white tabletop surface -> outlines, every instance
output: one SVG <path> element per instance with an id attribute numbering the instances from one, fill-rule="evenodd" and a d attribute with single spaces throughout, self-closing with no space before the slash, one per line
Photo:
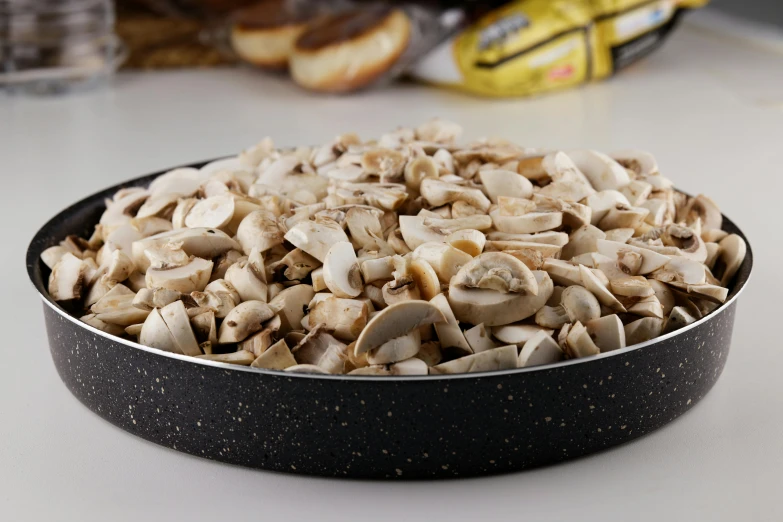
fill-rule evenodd
<path id="1" fill-rule="evenodd" d="M 783 521 L 783 349 L 780 333 L 783 249 L 778 231 L 783 198 L 783 54 L 690 25 L 682 28 L 660 52 L 609 82 L 531 100 L 487 100 L 411 85 L 348 97 L 322 97 L 304 93 L 285 80 L 239 70 L 122 74 L 110 89 L 55 99 L 0 98 L 0 159 L 3 243 L 0 316 L 4 338 L 0 376 L 0 520 L 173 520 L 401 520 L 760 521 Z M 733 348 L 724 373 L 712 392 L 686 416 L 636 442 L 593 456 L 537 470 L 496 477 L 439 482 L 393 483 L 317 479 L 249 470 L 187 456 L 138 439 L 103 421 L 74 399 L 59 380 L 48 353 L 40 301 L 25 276 L 23 254 L 32 235 L 50 216 L 73 202 L 108 185 L 169 166 L 232 153 L 270 134 L 280 144 L 315 143 L 347 130 L 370 137 L 394 126 L 412 124 L 437 115 L 463 123 L 468 138 L 496 134 L 529 145 L 610 149 L 640 147 L 654 151 L 664 172 L 686 191 L 708 193 L 749 234 L 756 256 L 755 276 L 739 303 Z"/>

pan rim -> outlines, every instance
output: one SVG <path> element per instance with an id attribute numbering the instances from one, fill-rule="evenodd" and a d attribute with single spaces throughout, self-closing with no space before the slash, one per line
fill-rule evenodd
<path id="1" fill-rule="evenodd" d="M 30 243 L 26 253 L 27 269 L 29 279 L 44 304 L 75 325 L 107 340 L 155 355 L 177 360 L 190 364 L 197 364 L 218 369 L 253 373 L 278 377 L 287 377 L 293 379 L 313 379 L 329 381 L 365 381 L 398 383 L 402 381 L 431 382 L 439 382 L 460 379 L 499 377 L 568 368 L 580 364 L 597 363 L 611 357 L 616 357 L 672 339 L 714 319 L 732 305 L 745 289 L 753 271 L 753 254 L 750 243 L 740 228 L 729 218 L 722 214 L 723 218 L 732 224 L 747 245 L 747 254 L 741 270 L 747 264 L 746 275 L 736 281 L 731 297 L 708 315 L 678 330 L 632 346 L 592 356 L 529 367 L 471 373 L 405 376 L 328 375 L 278 371 L 207 360 L 160 350 L 109 334 L 83 322 L 69 313 L 52 300 L 45 288 L 39 285 L 34 276 L 42 249 L 37 244 L 41 238 L 48 235 L 44 233 L 65 215 L 94 199 L 103 197 L 105 193 L 118 190 L 126 186 L 133 186 L 148 178 L 152 179 L 174 168 L 199 167 L 211 162 L 228 158 L 226 156 L 214 159 L 185 165 L 181 165 L 150 174 L 136 177 L 100 190 L 68 206 L 56 214 L 38 229 Z"/>

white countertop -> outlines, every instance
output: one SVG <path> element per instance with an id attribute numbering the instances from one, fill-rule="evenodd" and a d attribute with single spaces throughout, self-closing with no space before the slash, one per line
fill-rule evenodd
<path id="1" fill-rule="evenodd" d="M 609 82 L 532 100 L 486 100 L 410 85 L 349 97 L 321 97 L 304 93 L 282 78 L 269 78 L 247 70 L 195 71 L 121 75 L 110 89 L 55 99 L 0 98 L 0 161 L 3 234 L 1 309 L 4 357 L 0 374 L 0 519 L 12 521 L 77 519 L 81 521 L 200 520 L 418 520 L 743 521 L 783 521 L 780 487 L 783 477 L 783 353 L 780 339 L 783 249 L 778 232 L 783 186 L 783 54 L 690 24 L 679 30 L 661 51 Z M 31 235 L 53 214 L 73 202 L 108 185 L 169 166 L 232 153 L 270 134 L 280 144 L 315 143 L 344 130 L 371 136 L 399 124 L 413 124 L 436 115 L 463 123 L 469 138 L 497 134 L 530 146 L 615 148 L 638 147 L 654 151 L 665 174 L 686 191 L 707 193 L 749 234 L 757 262 L 750 286 L 740 299 L 732 352 L 721 380 L 702 402 L 676 422 L 636 442 L 590 457 L 532 471 L 487 478 L 440 482 L 391 483 L 317 479 L 249 470 L 187 456 L 138 439 L 105 422 L 77 402 L 59 380 L 48 354 L 40 302 L 24 272 L 24 253 Z"/>

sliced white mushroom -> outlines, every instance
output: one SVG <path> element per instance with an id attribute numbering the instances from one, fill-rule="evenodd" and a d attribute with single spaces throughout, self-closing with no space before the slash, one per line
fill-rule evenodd
<path id="1" fill-rule="evenodd" d="M 215 229 L 203 228 L 173 230 L 153 235 L 132 243 L 132 258 L 137 270 L 144 273 L 150 265 L 149 261 L 144 252 L 149 249 L 159 248 L 171 244 L 178 244 L 180 249 L 189 255 L 205 259 L 212 259 L 229 251 L 242 249 L 239 244 L 223 232 Z"/>
<path id="2" fill-rule="evenodd" d="M 219 329 L 218 340 L 219 344 L 232 343 L 236 343 L 244 340 L 250 335 L 263 329 L 263 322 L 273 317 L 275 313 L 272 308 L 264 302 L 258 301 L 247 301 L 240 304 L 232 310 L 223 321 Z"/>
<path id="3" fill-rule="evenodd" d="M 144 322 L 150 311 L 137 308 L 133 304 L 135 294 L 121 283 L 114 286 L 94 304 L 91 306 L 90 311 L 95 314 L 96 318 L 104 322 L 121 326 L 127 326 Z"/>
<path id="4" fill-rule="evenodd" d="M 506 293 L 520 293 L 524 295 L 537 295 L 539 290 L 536 279 L 528 267 L 515 257 L 501 252 L 488 252 L 469 260 L 461 268 L 452 281 L 451 277 L 445 281 L 451 281 L 451 285 L 469 289 L 488 289 Z"/>
<path id="5" fill-rule="evenodd" d="M 439 206 L 458 201 L 463 201 L 475 207 L 485 211 L 490 207 L 491 202 L 479 189 L 447 182 L 437 179 L 427 178 L 421 181 L 420 189 L 421 195 L 433 206 Z"/>
<path id="6" fill-rule="evenodd" d="M 428 372 L 432 375 L 480 372 L 512 369 L 517 367 L 517 347 L 512 345 L 493 349 L 459 358 L 445 363 L 430 367 Z"/>
<path id="7" fill-rule="evenodd" d="M 530 324 L 509 324 L 511 325 L 497 326 L 492 328 L 492 335 L 501 342 L 507 344 L 513 344 L 521 347 L 538 333 L 543 332 L 550 336 L 553 334 L 553 330 Z"/>
<path id="8" fill-rule="evenodd" d="M 517 241 L 531 243 L 540 243 L 562 247 L 566 246 L 569 242 L 569 235 L 563 232 L 548 231 L 534 234 L 516 234 L 494 231 L 490 231 L 486 236 L 489 241 Z"/>
<path id="9" fill-rule="evenodd" d="M 599 191 L 608 190 L 616 190 L 626 185 L 630 182 L 630 178 L 626 169 L 617 162 L 605 154 L 596 151 L 583 149 L 567 151 L 569 157 L 589 181 L 594 188 Z"/>
<path id="10" fill-rule="evenodd" d="M 149 314 L 144 322 L 142 329 L 139 335 L 139 343 L 143 345 L 175 353 L 182 353 L 174 337 L 163 319 L 158 309 L 154 309 Z"/>
<path id="11" fill-rule="evenodd" d="M 501 232 L 520 234 L 529 234 L 548 231 L 561 226 L 563 220 L 563 216 L 562 212 L 531 212 L 523 215 L 515 216 L 503 216 L 500 209 L 496 207 L 488 212 L 496 229 Z"/>
<path id="12" fill-rule="evenodd" d="M 263 260 L 259 251 L 254 249 L 248 258 L 236 262 L 227 269 L 225 275 L 225 279 L 238 293 L 242 301 L 255 300 L 266 302 L 268 301 L 268 288 Z"/>
<path id="13" fill-rule="evenodd" d="M 675 331 L 695 322 L 698 319 L 692 315 L 682 306 L 675 306 L 672 310 L 668 317 L 666 319 L 663 326 L 662 334 L 666 334 Z"/>
<path id="14" fill-rule="evenodd" d="M 553 288 L 552 280 L 546 272 L 540 271 L 532 271 L 538 285 L 538 295 L 533 295 L 518 293 L 504 293 L 489 289 L 475 288 L 466 288 L 455 285 L 450 285 L 448 299 L 456 318 L 460 321 L 474 323 L 483 323 L 487 326 L 495 326 L 514 323 L 532 316 L 545 304 L 552 294 Z"/>
<path id="15" fill-rule="evenodd" d="M 327 287 L 335 296 L 343 298 L 350 298 L 357 297 L 362 291 L 363 287 L 361 274 L 358 262 L 353 247 L 350 242 L 337 242 L 332 245 L 324 259 L 324 280 Z"/>
<path id="16" fill-rule="evenodd" d="M 474 259 L 468 254 L 445 243 L 433 242 L 427 242 L 416 248 L 413 252 L 413 260 L 421 259 L 431 265 L 441 282 L 447 283 L 459 272 L 461 268 L 469 263 Z"/>
<path id="17" fill-rule="evenodd" d="M 228 224 L 234 216 L 235 200 L 231 195 L 226 193 L 215 196 L 198 201 L 190 210 L 187 214 L 184 220 L 185 226 L 191 228 L 205 227 L 208 228 L 220 228 Z"/>
<path id="18" fill-rule="evenodd" d="M 571 325 L 568 329 L 565 338 L 565 345 L 564 350 L 569 358 L 580 358 L 600 354 L 600 348 L 594 343 L 585 326 L 578 322 Z"/>
<path id="19" fill-rule="evenodd" d="M 585 203 L 592 209 L 591 218 L 591 224 L 595 226 L 608 214 L 611 209 L 615 208 L 619 205 L 630 207 L 630 203 L 626 197 L 620 192 L 616 190 L 603 190 L 587 197 Z"/>
<path id="20" fill-rule="evenodd" d="M 292 330 L 301 328 L 300 324 L 305 315 L 305 311 L 315 295 L 313 287 L 305 284 L 300 284 L 282 290 L 269 301 L 270 306 L 280 318 L 281 322 L 279 329 L 281 336 Z"/>
<path id="21" fill-rule="evenodd" d="M 436 306 L 428 302 L 422 301 L 404 301 L 390 306 L 380 311 L 366 326 L 356 340 L 354 351 L 357 356 L 379 347 L 388 341 L 405 335 L 422 326 L 445 322 L 446 318 Z"/>
<path id="22" fill-rule="evenodd" d="M 651 317 L 644 317 L 644 318 L 634 321 L 625 325 L 624 329 L 626 337 L 626 343 L 629 346 L 650 340 L 661 335 L 664 323 L 663 319 Z"/>
<path id="23" fill-rule="evenodd" d="M 310 307 L 309 315 L 309 323 L 311 327 L 322 323 L 338 338 L 345 341 L 354 341 L 365 329 L 368 323 L 369 308 L 366 302 L 354 299 L 342 299 L 331 296 Z"/>
<path id="24" fill-rule="evenodd" d="M 422 181 L 427 178 L 439 178 L 439 166 L 434 158 L 427 156 L 413 158 L 406 165 L 404 171 L 404 177 L 406 185 L 410 190 L 418 191 Z"/>
<path id="25" fill-rule="evenodd" d="M 692 285 L 684 283 L 674 282 L 669 282 L 668 285 L 678 289 L 696 297 L 715 303 L 721 304 L 725 302 L 728 296 L 728 289 L 717 285 L 708 284 Z"/>
<path id="26" fill-rule="evenodd" d="M 720 278 L 720 284 L 726 288 L 741 266 L 747 254 L 747 246 L 744 240 L 738 234 L 731 234 L 720 240 L 719 246 L 718 257 L 720 261 L 720 267 L 716 267 L 716 273 Z"/>
<path id="27" fill-rule="evenodd" d="M 431 264 L 426 259 L 412 259 L 408 267 L 408 274 L 413 281 L 421 299 L 429 301 L 437 295 L 441 293 L 441 284 L 437 273 Z"/>
<path id="28" fill-rule="evenodd" d="M 533 194 L 533 185 L 529 180 L 516 172 L 505 170 L 480 170 L 479 177 L 492 203 L 498 203 L 498 196 L 527 199 Z"/>
<path id="29" fill-rule="evenodd" d="M 651 274 L 651 278 L 667 283 L 673 282 L 684 283 L 691 285 L 698 285 L 705 284 L 706 280 L 706 272 L 703 264 L 683 257 L 672 257 L 666 264 Z"/>
<path id="30" fill-rule="evenodd" d="M 554 245 L 544 243 L 540 243 L 519 241 L 488 241 L 485 246 L 486 252 L 511 252 L 520 251 L 537 252 L 544 258 L 559 257 L 561 253 L 561 247 Z"/>
<path id="31" fill-rule="evenodd" d="M 465 338 L 473 352 L 476 353 L 496 348 L 499 346 L 495 343 L 494 343 L 489 333 L 483 323 L 481 323 L 463 332 Z"/>
<path id="32" fill-rule="evenodd" d="M 251 365 L 255 358 L 255 354 L 242 350 L 229 353 L 196 355 L 195 357 L 204 360 L 247 366 Z"/>
<path id="33" fill-rule="evenodd" d="M 598 277 L 595 272 L 580 264 L 579 268 L 582 285 L 596 297 L 600 304 L 618 312 L 626 312 L 626 308 L 612 293 L 607 287 Z"/>
<path id="34" fill-rule="evenodd" d="M 563 359 L 564 355 L 560 347 L 550 334 L 543 330 L 539 330 L 529 339 L 524 344 L 518 356 L 518 367 L 527 367 L 539 365 L 555 363 Z"/>
<path id="35" fill-rule="evenodd" d="M 298 223 L 285 234 L 285 239 L 296 246 L 322 262 L 324 261 L 328 252 L 332 245 L 338 242 L 349 242 L 348 238 L 341 226 L 332 219 L 322 217 L 318 217 L 315 221 L 307 221 Z"/>
<path id="36" fill-rule="evenodd" d="M 107 236 L 114 230 L 120 226 L 129 222 L 136 214 L 138 210 L 149 196 L 149 192 L 145 190 L 136 190 L 116 199 L 109 204 L 100 219 L 99 224 L 102 226 L 104 235 Z"/>
<path id="37" fill-rule="evenodd" d="M 262 209 L 251 212 L 242 220 L 237 229 L 237 239 L 241 245 L 243 251 L 248 254 L 255 249 L 262 253 L 282 243 L 283 241 L 283 233 L 278 224 L 275 215 L 271 211 Z"/>
<path id="38" fill-rule="evenodd" d="M 420 359 L 414 357 L 409 359 L 397 362 L 393 364 L 389 365 L 389 371 L 391 375 L 428 375 L 428 367 L 427 363 Z"/>
<path id="39" fill-rule="evenodd" d="M 66 253 L 60 259 L 54 267 L 49 277 L 48 286 L 49 295 L 56 301 L 64 301 L 80 298 L 85 282 L 85 268 L 82 260 L 70 253 Z"/>
<path id="40" fill-rule="evenodd" d="M 190 319 L 191 325 L 197 341 L 208 342 L 212 345 L 217 345 L 217 329 L 214 312 L 208 311 L 195 316 Z M 253 351 L 252 342 L 250 348 L 248 351 Z M 245 349 L 244 345 L 239 348 Z"/>
<path id="41" fill-rule="evenodd" d="M 189 318 L 182 301 L 176 301 L 160 309 L 160 315 L 174 338 L 180 352 L 186 355 L 201 355 L 202 353 L 194 334 Z"/>
<path id="42" fill-rule="evenodd" d="M 213 262 L 193 256 L 188 263 L 182 266 L 171 268 L 149 268 L 146 273 L 146 286 L 151 289 L 160 288 L 164 288 L 177 291 L 183 293 L 189 293 L 195 291 L 203 291 L 209 281 L 213 266 Z"/>
<path id="43" fill-rule="evenodd" d="M 616 296 L 629 297 L 646 297 L 655 295 L 654 290 L 647 279 L 642 276 L 629 276 L 610 280 L 610 289 Z"/>
<path id="44" fill-rule="evenodd" d="M 142 325 L 133 325 L 126 327 L 105 322 L 97 318 L 95 314 L 88 314 L 81 317 L 79 320 L 99 330 L 111 335 L 121 336 L 126 333 L 129 335 L 139 335 Z M 132 334 L 131 331 L 136 331 L 139 333 Z M 133 330 L 128 331 L 129 327 Z"/>
<path id="45" fill-rule="evenodd" d="M 702 194 L 689 200 L 688 204 L 679 212 L 677 217 L 687 223 L 691 223 L 699 218 L 703 229 L 721 229 L 722 223 L 722 215 L 716 203 L 710 198 Z"/>
<path id="46" fill-rule="evenodd" d="M 633 149 L 625 149 L 608 154 L 613 159 L 627 169 L 633 171 L 636 175 L 646 177 L 656 175 L 659 171 L 657 162 L 652 154 L 645 151 Z"/>
<path id="47" fill-rule="evenodd" d="M 419 350 L 421 345 L 421 337 L 418 329 L 415 329 L 403 335 L 386 341 L 382 345 L 367 352 L 367 360 L 372 365 L 394 363 L 415 357 Z"/>
<path id="48" fill-rule="evenodd" d="M 438 229 L 429 226 L 425 224 L 426 218 L 422 216 L 404 216 L 399 216 L 399 230 L 408 249 L 412 250 L 427 242 L 443 242 L 448 234 L 442 232 Z M 391 245 L 391 237 L 389 241 Z"/>
<path id="49" fill-rule="evenodd" d="M 587 330 L 596 345 L 598 346 L 602 353 L 623 348 L 626 346 L 626 337 L 623 323 L 617 315 L 609 315 L 589 321 L 586 325 Z"/>
<path id="50" fill-rule="evenodd" d="M 627 251 L 638 253 L 642 256 L 642 262 L 638 272 L 643 275 L 650 273 L 666 265 L 671 260 L 667 256 L 660 254 L 648 249 L 621 243 L 598 239 L 597 244 L 598 252 L 612 259 L 619 259 Z"/>
<path id="51" fill-rule="evenodd" d="M 324 277 L 323 267 L 319 267 L 311 272 L 310 276 L 311 276 L 312 285 L 315 292 L 319 292 L 323 290 L 327 289 Z"/>

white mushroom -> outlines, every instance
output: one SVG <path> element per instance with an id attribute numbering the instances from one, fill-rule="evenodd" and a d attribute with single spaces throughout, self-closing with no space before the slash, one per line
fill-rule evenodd
<path id="1" fill-rule="evenodd" d="M 518 234 L 530 234 L 552 230 L 561 226 L 563 220 L 563 216 L 562 212 L 531 212 L 523 215 L 515 216 L 504 216 L 499 208 L 493 208 L 489 213 L 495 227 L 498 231 L 502 232 Z"/>
<path id="2" fill-rule="evenodd" d="M 178 351 L 186 355 L 201 355 L 202 352 L 194 335 L 189 318 L 182 301 L 176 301 L 160 309 L 160 315 L 171 333 L 178 348 Z"/>
<path id="3" fill-rule="evenodd" d="M 301 249 L 322 262 L 324 261 L 329 250 L 333 244 L 340 242 L 349 242 L 348 238 L 341 226 L 333 220 L 325 217 L 319 217 L 314 221 L 306 221 L 298 223 L 285 234 L 285 239 L 297 247 Z"/>
<path id="4" fill-rule="evenodd" d="M 620 192 L 616 190 L 604 190 L 591 195 L 586 198 L 586 204 L 592 209 L 591 218 L 591 224 L 596 225 L 608 214 L 611 209 L 616 208 L 619 204 L 630 208 L 630 203 L 626 197 Z"/>
<path id="5" fill-rule="evenodd" d="M 205 227 L 208 228 L 220 228 L 228 224 L 231 220 L 234 214 L 235 204 L 235 199 L 229 194 L 222 194 L 198 201 L 190 210 L 187 214 L 184 220 L 185 226 L 191 228 Z"/>
<path id="6" fill-rule="evenodd" d="M 663 266 L 651 274 L 651 277 L 665 283 L 675 282 L 684 283 L 692 285 L 700 285 L 706 283 L 706 273 L 704 265 L 698 262 L 682 257 L 673 257 Z"/>
<path id="7" fill-rule="evenodd" d="M 448 234 L 444 233 L 437 229 L 425 224 L 426 218 L 422 216 L 404 216 L 399 216 L 399 230 L 408 249 L 412 250 L 427 242 L 443 242 Z M 392 244 L 391 237 L 388 242 Z"/>
<path id="8" fill-rule="evenodd" d="M 626 337 L 626 343 L 629 346 L 650 340 L 661 335 L 664 323 L 663 319 L 651 317 L 645 317 L 625 325 L 624 329 Z"/>
<path id="9" fill-rule="evenodd" d="M 315 295 L 313 287 L 305 284 L 300 284 L 282 290 L 269 301 L 269 305 L 273 309 L 280 319 L 281 323 L 279 329 L 282 336 L 292 330 L 300 328 L 300 324 L 305 315 L 305 311 L 311 301 Z"/>
<path id="10" fill-rule="evenodd" d="M 273 317 L 275 314 L 272 308 L 264 302 L 258 301 L 247 301 L 240 304 L 232 310 L 223 321 L 219 329 L 218 340 L 219 344 L 232 343 L 236 343 L 242 341 L 252 334 L 263 329 L 263 322 Z"/>
<path id="11" fill-rule="evenodd" d="M 439 280 L 444 283 L 448 283 L 460 270 L 464 266 L 470 263 L 474 259 L 468 254 L 445 243 L 429 242 L 421 245 L 413 251 L 413 260 L 422 260 L 430 264 L 438 276 Z"/>
<path id="12" fill-rule="evenodd" d="M 636 175 L 645 177 L 655 175 L 659 172 L 658 165 L 653 155 L 645 151 L 633 149 L 625 149 L 609 154 L 614 160 L 627 169 L 633 171 Z"/>
<path id="13" fill-rule="evenodd" d="M 127 326 L 144 322 L 150 310 L 143 310 L 138 308 L 133 305 L 135 294 L 121 283 L 114 286 L 94 304 L 91 306 L 90 311 L 94 314 L 96 318 L 104 322 L 121 326 Z"/>
<path id="14" fill-rule="evenodd" d="M 206 228 L 193 228 L 168 231 L 153 235 L 132 243 L 132 259 L 137 270 L 144 273 L 150 265 L 149 261 L 144 252 L 148 250 L 163 247 L 170 244 L 178 244 L 180 249 L 190 256 L 194 256 L 204 259 L 212 259 L 229 251 L 241 249 L 240 245 L 224 233 L 218 230 Z"/>
<path id="15" fill-rule="evenodd" d="M 337 242 L 332 245 L 324 259 L 324 280 L 327 287 L 335 296 L 343 298 L 353 298 L 358 296 L 362 291 L 363 287 L 361 274 L 358 262 L 353 247 L 350 242 Z"/>
<path id="16" fill-rule="evenodd" d="M 370 351 L 381 346 L 388 341 L 405 335 L 423 326 L 445 322 L 445 318 L 439 309 L 433 304 L 423 301 L 407 301 L 392 305 L 381 311 L 369 321 L 356 340 L 354 351 L 357 356 Z"/>
<path id="17" fill-rule="evenodd" d="M 275 215 L 268 210 L 261 209 L 251 212 L 242 220 L 237 229 L 237 239 L 241 245 L 243 251 L 248 254 L 255 249 L 262 253 L 283 242 L 283 234 L 277 222 Z"/>
<path id="18" fill-rule="evenodd" d="M 444 239 L 448 244 L 474 257 L 478 256 L 483 250 L 486 243 L 486 236 L 478 230 L 472 229 L 465 229 L 450 234 Z"/>
<path id="19" fill-rule="evenodd" d="M 138 330 L 140 334 L 141 325 L 133 325 L 126 328 L 118 325 L 107 323 L 97 318 L 95 314 L 88 314 L 81 317 L 79 320 L 99 330 L 111 335 L 121 336 L 125 333 L 131 336 L 131 332 L 127 332 L 128 328 L 132 328 L 132 330 Z"/>
<path id="20" fill-rule="evenodd" d="M 682 306 L 674 307 L 664 323 L 662 333 L 664 334 L 672 332 L 684 327 L 696 321 L 698 319 L 692 315 Z"/>
<path id="21" fill-rule="evenodd" d="M 455 359 L 429 368 L 429 373 L 434 375 L 443 374 L 468 373 L 512 369 L 517 367 L 517 347 L 513 345 L 493 349 Z"/>
<path id="22" fill-rule="evenodd" d="M 266 302 L 268 301 L 268 288 L 263 259 L 259 251 L 254 249 L 248 258 L 239 260 L 228 268 L 225 273 L 225 279 L 238 293 L 242 301 L 255 300 Z"/>
<path id="23" fill-rule="evenodd" d="M 655 252 L 648 249 L 616 242 L 598 239 L 596 243 L 597 244 L 598 252 L 612 259 L 618 259 L 627 251 L 638 253 L 642 256 L 642 262 L 639 270 L 639 274 L 648 274 L 666 265 L 669 261 L 669 257 Z"/>
<path id="24" fill-rule="evenodd" d="M 251 363 L 251 367 L 275 370 L 284 370 L 297 364 L 285 341 L 282 339 L 268 348 L 262 353 L 258 355 L 256 359 Z"/>
<path id="25" fill-rule="evenodd" d="M 229 353 L 196 355 L 195 357 L 200 359 L 239 365 L 244 366 L 249 366 L 255 360 L 255 355 L 244 350 L 240 350 L 238 351 Z"/>
<path id="26" fill-rule="evenodd" d="M 488 289 L 506 293 L 517 293 L 534 296 L 538 294 L 538 285 L 535 277 L 528 267 L 517 258 L 501 252 L 488 252 L 467 261 L 461 268 L 452 281 L 451 276 L 444 281 L 451 281 L 451 285 L 471 289 Z"/>
<path id="27" fill-rule="evenodd" d="M 720 278 L 720 285 L 727 287 L 742 264 L 745 258 L 747 251 L 747 246 L 744 240 L 738 234 L 731 234 L 720 240 L 718 255 L 720 262 L 720 267 L 716 267 L 716 273 Z"/>
<path id="28" fill-rule="evenodd" d="M 204 290 L 209 281 L 213 265 L 212 261 L 208 261 L 197 257 L 192 257 L 188 263 L 182 266 L 171 268 L 149 268 L 146 273 L 146 284 L 149 289 L 160 288 L 164 288 L 178 291 L 182 293 L 187 293 Z"/>
<path id="29" fill-rule="evenodd" d="M 347 341 L 354 341 L 364 330 L 368 323 L 369 308 L 366 302 L 353 299 L 342 299 L 331 296 L 310 307 L 308 323 L 311 327 L 323 323 L 337 338 Z"/>
<path id="30" fill-rule="evenodd" d="M 311 272 L 310 274 L 313 288 L 315 292 L 319 292 L 326 289 L 326 285 L 323 271 L 323 267 L 319 267 Z"/>
<path id="31" fill-rule="evenodd" d="M 421 195 L 433 206 L 439 206 L 458 201 L 463 201 L 475 207 L 485 211 L 490 207 L 491 202 L 479 189 L 447 182 L 437 179 L 427 178 L 421 181 L 420 187 Z"/>
<path id="32" fill-rule="evenodd" d="M 546 328 L 558 329 L 568 322 L 581 322 L 586 323 L 600 317 L 601 313 L 599 301 L 588 289 L 578 285 L 573 285 L 567 287 L 562 293 L 560 306 L 543 306 L 536 314 L 536 323 Z"/>
<path id="33" fill-rule="evenodd" d="M 143 345 L 175 353 L 182 353 L 175 339 L 162 317 L 158 309 L 154 309 L 149 314 L 144 322 L 142 329 L 139 335 L 139 343 Z"/>
<path id="34" fill-rule="evenodd" d="M 422 360 L 414 357 L 409 359 L 397 362 L 393 364 L 389 365 L 389 373 L 392 375 L 428 375 L 428 365 Z"/>
<path id="35" fill-rule="evenodd" d="M 569 157 L 590 182 L 593 187 L 598 191 L 607 190 L 616 190 L 628 184 L 630 180 L 628 173 L 621 165 L 607 155 L 596 151 L 588 150 L 572 150 L 567 152 Z"/>
<path id="36" fill-rule="evenodd" d="M 414 158 L 406 164 L 404 171 L 404 177 L 406 185 L 409 189 L 416 191 L 418 190 L 423 180 L 427 178 L 439 178 L 439 166 L 435 159 L 427 156 Z"/>
<path id="37" fill-rule="evenodd" d="M 518 357 L 518 367 L 527 367 L 558 362 L 563 359 L 564 355 L 560 347 L 546 331 L 540 330 L 525 342 Z"/>
<path id="38" fill-rule="evenodd" d="M 580 265 L 579 268 L 582 285 L 596 297 L 600 304 L 618 312 L 626 312 L 626 308 L 612 293 L 607 287 L 598 277 L 595 272 L 584 266 Z"/>
<path id="39" fill-rule="evenodd" d="M 496 348 L 499 346 L 493 342 L 489 333 L 483 323 L 481 323 L 467 330 L 463 333 L 465 338 L 473 352 L 476 353 Z"/>
<path id="40" fill-rule="evenodd" d="M 608 315 L 603 317 L 594 319 L 586 323 L 587 331 L 602 353 L 623 348 L 626 346 L 626 338 L 623 323 L 617 315 Z"/>
<path id="41" fill-rule="evenodd" d="M 547 302 L 553 291 L 552 281 L 546 272 L 538 271 L 532 271 L 538 285 L 538 295 L 532 295 L 517 293 L 504 293 L 489 289 L 475 288 L 465 288 L 455 285 L 450 285 L 448 300 L 457 319 L 464 322 L 476 323 L 483 323 L 488 326 L 495 326 L 513 323 L 520 321 L 535 314 Z"/>
<path id="42" fill-rule="evenodd" d="M 408 267 L 408 274 L 413 281 L 421 299 L 429 301 L 437 295 L 441 293 L 441 285 L 438 275 L 432 265 L 424 259 L 412 259 Z"/>
<path id="43" fill-rule="evenodd" d="M 506 344 L 514 344 L 521 347 L 538 333 L 543 332 L 550 336 L 553 334 L 553 330 L 544 328 L 533 324 L 510 324 L 508 325 L 492 327 L 492 335 L 500 341 Z"/>
<path id="44" fill-rule="evenodd" d="M 54 267 L 50 275 L 48 283 L 48 290 L 51 297 L 56 301 L 64 301 L 80 298 L 85 281 L 85 274 L 83 261 L 70 253 L 66 253 L 60 259 Z"/>
<path id="45" fill-rule="evenodd" d="M 527 199 L 533 194 L 533 185 L 528 179 L 520 175 L 516 172 L 505 170 L 483 170 L 479 172 L 479 177 L 492 203 L 497 203 L 499 196 Z"/>
<path id="46" fill-rule="evenodd" d="M 387 364 L 402 361 L 414 357 L 419 351 L 421 344 L 421 339 L 419 329 L 415 329 L 403 335 L 389 340 L 380 346 L 367 352 L 367 360 L 371 365 L 380 364 Z"/>
<path id="47" fill-rule="evenodd" d="M 571 325 L 568 329 L 565 338 L 565 346 L 564 350 L 569 358 L 579 358 L 600 354 L 600 349 L 593 341 L 586 329 L 587 328 L 578 322 Z"/>
<path id="48" fill-rule="evenodd" d="M 369 283 L 381 280 L 388 280 L 393 278 L 394 265 L 392 261 L 392 256 L 361 260 L 360 267 L 362 278 L 365 283 Z"/>

